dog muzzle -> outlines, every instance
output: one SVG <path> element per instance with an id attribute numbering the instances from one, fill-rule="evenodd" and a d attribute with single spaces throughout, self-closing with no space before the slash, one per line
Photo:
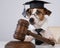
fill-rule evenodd
<path id="1" fill-rule="evenodd" d="M 35 17 L 35 14 L 32 14 L 30 17 L 29 22 L 33 25 L 36 23 L 34 22 L 38 19 Z"/>

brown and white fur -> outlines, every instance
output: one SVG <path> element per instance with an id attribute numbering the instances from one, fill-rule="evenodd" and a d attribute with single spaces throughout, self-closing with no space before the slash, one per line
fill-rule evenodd
<path id="1" fill-rule="evenodd" d="M 40 33 L 42 36 L 51 40 L 54 40 L 54 38 L 50 31 L 49 31 L 47 27 L 48 27 L 48 21 L 46 17 L 44 16 L 47 15 L 49 16 L 51 13 L 51 11 L 45 8 L 36 8 L 30 9 L 31 8 L 27 9 L 26 13 L 30 23 L 31 24 L 35 27 L 35 29 L 43 28 L 41 29 L 45 30 Z M 29 36 L 27 37 L 26 37 L 25 41 L 30 41 L 34 38 L 30 36 Z M 37 34 L 34 30 L 32 32 Z"/>

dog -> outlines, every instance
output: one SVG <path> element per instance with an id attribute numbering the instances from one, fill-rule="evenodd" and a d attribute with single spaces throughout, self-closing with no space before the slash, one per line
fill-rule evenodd
<path id="1" fill-rule="evenodd" d="M 30 8 L 26 10 L 26 14 L 29 20 L 29 23 L 35 27 L 35 28 L 32 32 L 37 34 L 49 39 L 55 41 L 53 35 L 52 34 L 48 29 L 48 21 L 46 17 L 44 16 L 46 15 L 50 16 L 51 12 L 51 11 L 45 8 L 31 8 L 33 9 Z M 33 39 L 33 37 L 31 36 L 29 36 L 25 38 L 25 41 L 32 41 Z M 36 45 L 40 45 L 44 42 L 38 41 L 40 40 L 35 40 L 35 43 Z M 37 33 L 37 32 L 38 32 L 39 33 Z M 40 42 L 40 43 L 39 44 L 39 42 Z"/>

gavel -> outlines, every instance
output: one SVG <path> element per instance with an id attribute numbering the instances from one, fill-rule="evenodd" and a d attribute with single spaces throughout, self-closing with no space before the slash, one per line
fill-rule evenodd
<path id="1" fill-rule="evenodd" d="M 24 41 L 25 37 L 26 33 L 27 35 L 27 31 L 29 24 L 29 22 L 23 19 L 20 19 L 18 22 L 16 29 L 14 36 L 14 38 L 19 40 Z"/>
<path id="2" fill-rule="evenodd" d="M 48 39 L 36 34 L 31 32 L 32 31 L 28 30 L 29 22 L 23 19 L 20 19 L 18 22 L 16 30 L 14 36 L 14 38 L 19 40 L 24 41 L 26 35 L 30 35 L 37 39 L 38 40 L 39 40 L 52 45 L 55 45 L 54 41 Z"/>

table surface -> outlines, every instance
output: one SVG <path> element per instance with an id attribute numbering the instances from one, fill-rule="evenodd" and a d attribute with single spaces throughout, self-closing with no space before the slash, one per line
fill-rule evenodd
<path id="1" fill-rule="evenodd" d="M 55 46 L 47 45 L 39 45 L 35 47 L 37 48 L 60 48 L 60 44 L 56 44 Z M 0 48 L 4 48 L 5 46 L 8 42 L 6 42 L 0 41 Z"/>

